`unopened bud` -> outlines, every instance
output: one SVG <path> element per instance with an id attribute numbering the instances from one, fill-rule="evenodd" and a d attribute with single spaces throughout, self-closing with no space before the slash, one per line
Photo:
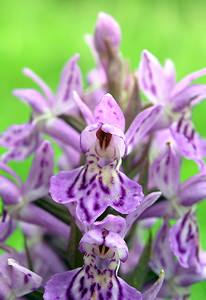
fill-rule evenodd
<path id="1" fill-rule="evenodd" d="M 119 26 L 117 22 L 109 15 L 105 13 L 100 13 L 97 22 L 94 37 L 94 41 L 96 50 L 101 54 L 107 53 L 108 49 L 108 47 L 113 50 L 118 50 L 120 44 L 121 38 L 121 31 Z"/>

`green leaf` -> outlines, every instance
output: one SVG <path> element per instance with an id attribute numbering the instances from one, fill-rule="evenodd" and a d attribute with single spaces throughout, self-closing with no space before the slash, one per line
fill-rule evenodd
<path id="1" fill-rule="evenodd" d="M 149 262 L 151 254 L 152 240 L 152 236 L 150 232 L 148 239 L 141 256 L 138 264 L 134 271 L 133 271 L 127 276 L 126 277 L 126 281 L 131 285 L 138 289 L 142 289 L 141 288 L 144 284 L 145 283 L 148 276 L 150 270 L 149 266 Z"/>
<path id="2" fill-rule="evenodd" d="M 42 300 L 43 298 L 43 290 L 41 289 L 38 290 L 33 292 L 23 297 L 29 300 Z"/>

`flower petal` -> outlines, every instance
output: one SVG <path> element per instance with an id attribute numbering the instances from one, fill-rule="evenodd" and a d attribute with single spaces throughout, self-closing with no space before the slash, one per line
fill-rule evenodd
<path id="1" fill-rule="evenodd" d="M 11 217 L 7 212 L 8 211 L 3 210 L 2 215 L 1 217 L 0 215 L 0 243 L 4 242 L 12 233 L 15 228 L 13 221 Z"/>
<path id="2" fill-rule="evenodd" d="M 128 154 L 132 151 L 133 147 L 139 143 L 143 142 L 142 141 L 146 136 L 158 120 L 161 114 L 162 110 L 162 106 L 158 105 L 155 105 L 144 110 L 136 116 L 136 117 L 128 129 L 126 133 L 126 137 L 127 153 Z"/>
<path id="3" fill-rule="evenodd" d="M 193 267 L 200 270 L 199 247 L 199 236 L 198 229 L 195 217 L 193 213 L 189 211 L 180 219 L 177 222 L 170 230 L 169 237 L 171 245 L 171 248 L 174 254 L 177 258 L 181 266 L 185 268 Z"/>
<path id="4" fill-rule="evenodd" d="M 180 82 L 176 84 L 175 88 L 173 90 L 171 97 L 173 98 L 178 94 L 181 92 L 193 82 L 191 81 L 193 81 L 205 75 L 206 75 L 206 68 L 205 68 L 198 71 L 192 73 L 183 78 Z"/>
<path id="5" fill-rule="evenodd" d="M 74 91 L 73 94 L 74 101 L 75 101 L 79 109 L 85 120 L 87 124 L 91 124 L 95 123 L 94 118 L 94 117 L 91 110 L 90 109 L 86 104 L 87 103 L 83 102 L 79 95 L 78 95 L 76 91 Z"/>
<path id="6" fill-rule="evenodd" d="M 7 148 L 8 152 L 3 155 L 2 158 L 3 162 L 5 163 L 11 160 L 22 160 L 29 156 L 36 148 L 39 142 L 39 136 L 35 126 L 33 123 L 25 123 L 27 124 L 18 125 L 14 125 L 9 128 L 5 132 L 0 135 L 0 145 Z"/>
<path id="7" fill-rule="evenodd" d="M 162 67 L 156 57 L 148 51 L 146 49 L 142 52 L 140 64 L 138 72 L 138 77 L 140 89 L 141 89 L 151 102 L 155 104 L 163 100 L 167 100 L 166 80 L 165 78 L 164 71 Z"/>
<path id="8" fill-rule="evenodd" d="M 83 299 L 81 300 L 97 299 L 106 300 L 111 299 L 116 300 L 120 299 L 129 300 L 133 299 L 136 300 L 141 300 L 142 298 L 141 293 L 135 289 L 131 287 L 125 282 L 121 279 L 115 276 L 116 277 L 108 278 L 104 283 L 104 284 L 96 282 L 96 278 L 95 280 L 89 276 L 91 274 L 85 269 L 74 269 L 76 270 L 65 272 L 66 273 L 57 274 L 50 279 L 45 288 L 45 292 L 44 297 L 45 300 L 57 300 L 55 299 L 64 300 L 76 300 Z M 109 277 L 109 272 L 108 274 L 106 274 Z"/>
<path id="9" fill-rule="evenodd" d="M 81 95 L 82 91 L 82 84 L 81 73 L 77 63 L 79 59 L 79 55 L 77 54 L 76 54 L 67 62 L 65 66 L 61 75 L 61 78 L 59 86 L 56 95 L 57 106 L 61 106 L 65 113 L 65 108 L 69 103 L 69 102 L 73 101 L 72 96 L 73 98 L 73 91 L 79 92 L 77 93 Z"/>
<path id="10" fill-rule="evenodd" d="M 117 171 L 109 166 L 102 168 L 97 168 L 97 165 L 92 163 L 85 167 L 81 167 L 72 171 L 66 172 L 61 172 L 57 175 L 52 177 L 50 192 L 54 200 L 60 203 L 64 203 L 65 204 L 73 202 L 77 202 L 77 211 L 76 209 L 77 216 L 81 221 L 89 224 L 93 223 L 98 216 L 109 206 L 110 206 L 119 212 L 125 214 L 132 212 L 139 205 L 143 198 L 142 187 L 122 173 Z"/>
<path id="11" fill-rule="evenodd" d="M 48 109 L 48 105 L 46 102 L 45 98 L 38 92 L 33 89 L 17 89 L 13 91 L 13 95 L 16 97 L 17 97 L 27 104 L 29 104 L 34 111 L 35 112 L 40 114 L 46 112 Z"/>
<path id="12" fill-rule="evenodd" d="M 6 178 L 2 176 L 0 176 L 0 195 L 2 198 L 4 204 L 7 205 L 11 205 L 19 203 L 21 200 L 22 195 L 21 192 L 20 188 L 17 187 L 13 182 Z"/>
<path id="13" fill-rule="evenodd" d="M 174 123 L 171 127 L 171 133 L 176 143 L 178 150 L 182 156 L 187 158 L 193 160 L 199 165 L 200 169 L 204 169 L 203 155 L 204 157 L 204 145 L 202 140 L 198 134 L 193 127 L 191 121 L 186 120 L 182 117 L 178 122 Z"/>
<path id="14" fill-rule="evenodd" d="M 165 271 L 165 278 L 167 279 L 172 277 L 175 272 L 176 265 L 174 261 L 174 257 L 170 247 L 169 238 L 169 232 L 170 228 L 168 222 L 166 221 L 165 220 L 159 231 L 154 242 L 152 251 L 152 255 L 150 264 L 153 270 L 158 274 L 160 273 L 162 269 Z"/>
<path id="15" fill-rule="evenodd" d="M 126 232 L 128 233 L 134 223 L 135 222 L 136 222 L 139 217 L 146 209 L 152 205 L 157 201 L 161 194 L 161 192 L 154 192 L 149 194 L 142 200 L 142 201 L 135 211 L 130 214 L 129 213 L 126 217 L 127 228 Z"/>
<path id="16" fill-rule="evenodd" d="M 180 165 L 180 158 L 179 154 L 175 151 L 174 147 L 168 142 L 162 152 L 153 162 L 150 168 L 150 176 L 153 180 L 152 181 L 156 187 L 160 189 L 160 190 L 164 195 L 165 197 L 170 199 L 177 194 L 179 187 Z"/>
<path id="17" fill-rule="evenodd" d="M 95 118 L 95 121 L 104 124 L 109 124 L 111 125 L 120 128 L 124 133 L 125 125 L 125 120 L 124 115 L 116 101 L 110 94 L 107 94 L 103 96 L 103 97 L 97 106 L 96 106 L 94 114 Z"/>
<path id="18" fill-rule="evenodd" d="M 8 259 L 8 263 L 10 271 L 10 276 L 12 285 L 12 289 L 16 297 L 20 297 L 33 291 L 39 288 L 41 284 L 42 280 L 42 278 L 33 272 L 24 267 L 20 265 L 13 259 Z"/>
<path id="19" fill-rule="evenodd" d="M 71 146 L 76 150 L 80 152 L 80 136 L 78 132 L 64 121 L 62 119 L 56 118 L 52 118 L 54 119 L 51 119 L 46 123 L 44 128 L 44 132 L 49 135 L 53 138 L 56 139 L 61 142 L 67 144 Z"/>
<path id="20" fill-rule="evenodd" d="M 54 160 L 54 153 L 51 144 L 47 141 L 43 141 L 39 147 L 38 148 L 34 157 L 28 178 L 25 184 L 24 185 L 24 192 L 31 201 L 44 196 L 48 194 L 48 193 L 50 178 L 53 174 Z"/>
<path id="21" fill-rule="evenodd" d="M 24 68 L 23 71 L 24 75 L 31 78 L 40 88 L 44 94 L 47 100 L 50 104 L 51 105 L 53 103 L 54 99 L 53 99 L 54 97 L 52 92 L 48 85 L 41 79 L 38 75 L 28 68 Z"/>
<path id="22" fill-rule="evenodd" d="M 206 174 L 204 173 L 200 173 L 193 176 L 180 185 L 179 198 L 181 205 L 187 206 L 191 206 L 206 198 Z"/>

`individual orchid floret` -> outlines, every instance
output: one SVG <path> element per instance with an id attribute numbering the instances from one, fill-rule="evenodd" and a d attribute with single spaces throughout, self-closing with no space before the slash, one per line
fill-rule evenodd
<path id="1" fill-rule="evenodd" d="M 163 195 L 168 201 L 162 201 L 159 205 L 159 213 L 161 210 L 163 216 L 167 215 L 167 214 L 180 217 L 185 211 L 185 207 L 195 204 L 204 199 L 206 195 L 206 178 L 205 169 L 204 167 L 200 173 L 198 173 L 182 183 L 180 181 L 181 156 L 180 153 L 179 146 L 173 138 L 169 130 L 161 130 L 155 134 L 154 139 L 151 145 L 150 157 L 151 163 L 149 169 L 149 181 L 148 186 L 150 189 L 159 188 Z M 158 209 L 153 211 L 154 215 L 150 215 L 150 217 L 155 217 Z M 167 206 L 167 212 L 162 208 Z"/>
<path id="2" fill-rule="evenodd" d="M 0 175 L 0 195 L 3 201 L 4 207 L 0 225 L 2 237 L 5 240 L 12 231 L 14 227 L 15 220 L 21 220 L 42 226 L 50 231 L 54 230 L 54 232 L 62 233 L 65 237 L 68 237 L 69 231 L 68 226 L 55 218 L 47 212 L 36 206 L 30 203 L 40 198 L 48 195 L 50 178 L 53 173 L 53 157 L 54 155 L 53 150 L 49 142 L 45 141 L 38 148 L 32 163 L 29 175 L 25 183 L 22 182 L 15 172 L 3 163 L 0 164 L 0 168 L 9 175 L 12 179 Z M 51 226 L 51 224 L 56 224 L 55 226 Z"/>
<path id="3" fill-rule="evenodd" d="M 27 68 L 24 69 L 23 72 L 26 76 L 30 78 L 38 85 L 41 90 L 41 94 L 33 89 L 18 89 L 14 90 L 13 94 L 21 100 L 25 102 L 31 106 L 34 116 L 38 116 L 41 115 L 41 118 L 48 118 L 50 113 L 52 117 L 56 117 L 62 114 L 70 114 L 78 113 L 78 111 L 73 100 L 73 91 L 78 92 L 81 96 L 82 92 L 81 72 L 77 64 L 79 59 L 79 55 L 74 55 L 65 65 L 62 72 L 59 85 L 57 89 L 56 93 L 53 93 L 47 84 L 40 78 L 34 72 Z"/>
<path id="4" fill-rule="evenodd" d="M 94 35 L 94 44 L 96 49 L 99 54 L 104 56 L 108 51 L 108 49 L 112 49 L 114 51 L 118 51 L 119 49 L 120 44 L 121 40 L 121 31 L 119 26 L 117 22 L 109 15 L 105 13 L 101 12 L 102 13 L 99 13 Z"/>
<path id="5" fill-rule="evenodd" d="M 135 119 L 129 130 L 127 145 L 127 139 L 124 134 L 125 122 L 123 113 L 112 96 L 107 93 L 96 108 L 93 115 L 89 109 L 76 94 L 75 98 L 87 123 L 91 124 L 86 127 L 81 134 L 81 148 L 86 156 L 86 166 L 67 172 L 61 172 L 57 175 L 52 177 L 50 192 L 53 199 L 59 203 L 64 204 L 69 208 L 71 203 L 76 203 L 76 212 L 77 218 L 83 222 L 90 224 L 94 222 L 105 210 L 109 206 L 121 213 L 126 214 L 133 212 L 141 202 L 143 198 L 141 186 L 127 177 L 126 175 L 119 171 L 121 160 L 125 153 L 127 146 L 131 149 L 132 140 L 137 134 L 139 138 L 145 135 L 148 131 L 152 122 L 149 122 L 150 118 L 144 111 L 144 118 L 140 113 L 140 119 Z"/>
<path id="6" fill-rule="evenodd" d="M 46 300 L 53 300 L 58 298 L 60 300 L 73 299 L 75 300 L 80 298 L 86 300 L 93 299 L 100 299 L 104 300 L 111 299 L 123 299 L 127 300 L 134 299 L 145 299 L 142 294 L 128 284 L 117 276 L 120 261 L 126 261 L 128 250 L 126 244 L 121 236 L 125 230 L 126 223 L 123 218 L 115 216 L 109 216 L 104 220 L 94 224 L 92 229 L 86 233 L 85 233 L 80 242 L 80 249 L 84 254 L 84 267 L 56 275 L 46 284 L 44 298 Z M 156 297 L 162 284 L 162 280 L 151 294 L 150 294 L 148 299 L 156 299 Z"/>
<path id="7" fill-rule="evenodd" d="M 35 151 L 41 142 L 43 134 L 47 134 L 60 142 L 68 144 L 79 151 L 79 133 L 64 121 L 58 117 L 62 115 L 70 115 L 74 114 L 78 115 L 78 110 L 72 97 L 74 90 L 81 94 L 82 92 L 80 71 L 77 63 L 79 56 L 75 55 L 66 65 L 62 73 L 60 83 L 55 96 L 50 89 L 35 73 L 28 69 L 24 69 L 24 74 L 32 79 L 38 84 L 42 91 L 42 94 L 33 89 L 16 89 L 13 94 L 31 107 L 32 113 L 32 120 L 25 124 L 12 126 L 0 135 L 0 146 L 4 147 L 9 150 L 3 155 L 2 159 L 6 162 L 10 160 L 22 160 L 24 159 Z"/>
<path id="8" fill-rule="evenodd" d="M 42 282 L 42 278 L 40 276 L 26 268 L 17 263 L 18 262 L 11 258 L 8 258 L 6 264 L 2 265 L 2 260 L 0 264 L 1 265 L 0 274 L 0 298 L 5 300 L 18 299 L 23 296 L 34 291 L 40 287 Z"/>
<path id="9" fill-rule="evenodd" d="M 192 267 L 184 268 L 178 263 L 173 254 L 171 249 L 170 236 L 170 227 L 168 221 L 164 221 L 164 222 L 158 233 L 152 249 L 152 259 L 150 264 L 153 270 L 158 274 L 161 269 L 164 268 L 165 274 L 165 280 L 160 291 L 158 295 L 158 299 L 163 299 L 167 298 L 172 299 L 185 299 L 184 297 L 190 297 L 190 287 L 193 283 L 205 280 L 206 268 L 205 259 L 202 263 L 201 270 L 197 270 L 196 268 Z"/>
<path id="10" fill-rule="evenodd" d="M 151 54 L 150 52 L 145 50 L 142 55 L 139 68 L 138 73 L 139 84 L 141 89 L 150 101 L 154 104 L 161 104 L 164 111 L 162 118 L 159 122 L 163 126 L 167 126 L 173 121 L 178 118 L 178 114 L 184 112 L 185 108 L 189 108 L 190 106 L 195 104 L 206 98 L 206 85 L 202 84 L 193 84 L 193 81 L 206 74 L 206 69 L 202 69 L 191 74 L 182 79 L 179 83 L 176 83 L 175 69 L 171 60 L 167 60 L 164 67 L 162 67 L 156 57 Z"/>

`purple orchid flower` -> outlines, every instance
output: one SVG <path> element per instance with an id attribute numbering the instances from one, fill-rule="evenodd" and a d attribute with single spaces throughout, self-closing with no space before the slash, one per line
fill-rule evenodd
<path id="1" fill-rule="evenodd" d="M 1 256 L 0 267 L 0 299 L 5 300 L 10 300 L 21 299 L 21 297 L 37 289 L 41 286 L 42 280 L 40 276 L 26 268 L 21 265 L 7 254 Z"/>
<path id="2" fill-rule="evenodd" d="M 75 99 L 88 125 L 81 134 L 81 148 L 86 156 L 86 165 L 72 171 L 66 172 L 61 172 L 57 175 L 52 177 L 50 192 L 53 199 L 58 202 L 66 205 L 69 209 L 72 203 L 76 203 L 76 213 L 77 217 L 81 222 L 89 224 L 93 223 L 105 210 L 109 206 L 121 213 L 126 214 L 133 212 L 143 199 L 142 187 L 127 177 L 126 175 L 119 171 L 121 160 L 125 153 L 131 151 L 134 140 L 140 140 L 145 135 L 152 126 L 153 114 L 158 114 L 158 110 L 149 108 L 148 111 L 143 111 L 133 122 L 125 135 L 124 133 L 125 123 L 124 115 L 114 99 L 111 95 L 106 94 L 96 108 L 93 115 L 90 110 L 75 93 Z"/>
<path id="3" fill-rule="evenodd" d="M 170 201 L 163 201 L 150 208 L 143 217 L 171 216 L 182 216 L 185 212 L 187 207 L 191 206 L 203 200 L 206 196 L 206 175 L 204 167 L 200 173 L 198 173 L 181 184 L 180 179 L 181 155 L 178 146 L 172 137 L 169 130 L 162 130 L 157 132 L 151 146 L 150 159 L 151 163 L 149 170 L 149 182 L 148 186 L 150 189 L 157 188 L 161 191 L 164 197 Z"/>
<path id="4" fill-rule="evenodd" d="M 4 210 L 0 224 L 1 234 L 1 241 L 5 240 L 12 231 L 16 219 L 42 226 L 49 231 L 68 237 L 69 233 L 69 229 L 67 225 L 58 220 L 47 212 L 31 203 L 37 199 L 48 195 L 49 184 L 50 178 L 53 173 L 53 150 L 49 142 L 45 141 L 44 140 L 37 150 L 34 158 L 32 164 L 28 178 L 25 183 L 22 182 L 15 172 L 3 163 L 0 164 L 0 168 L 13 178 L 13 181 L 1 175 L 0 194 L 3 200 L 4 206 Z M 36 218 L 37 214 L 39 218 Z"/>
<path id="5" fill-rule="evenodd" d="M 158 295 L 158 299 L 163 299 L 167 298 L 172 299 L 178 299 L 183 300 L 188 298 L 190 294 L 190 286 L 195 283 L 205 279 L 206 274 L 205 269 L 205 259 L 200 271 L 193 267 L 184 268 L 178 263 L 173 254 L 171 249 L 170 236 L 171 229 L 167 221 L 165 221 L 160 229 L 154 242 L 152 254 L 151 266 L 155 273 L 159 273 L 160 269 L 164 268 L 165 274 L 165 279 Z"/>
<path id="6" fill-rule="evenodd" d="M 157 104 L 161 104 L 164 111 L 163 123 L 167 126 L 176 119 L 175 115 L 179 115 L 192 105 L 194 105 L 202 100 L 206 98 L 206 85 L 202 84 L 193 84 L 193 81 L 205 75 L 206 75 L 206 68 L 195 72 L 189 75 L 184 78 L 178 83 L 176 83 L 176 78 L 174 65 L 172 61 L 167 60 L 163 68 L 156 57 L 146 50 L 142 52 L 142 56 L 138 72 L 138 76 L 140 88 L 147 97 L 149 101 L 156 105 Z"/>
<path id="7" fill-rule="evenodd" d="M 128 251 L 126 244 L 122 238 L 125 231 L 126 223 L 124 219 L 118 216 L 108 215 L 102 222 L 96 222 L 91 230 L 84 234 L 80 242 L 80 249 L 83 254 L 84 252 L 84 266 L 80 268 L 60 274 L 56 275 L 46 284 L 44 298 L 46 300 L 53 300 L 58 298 L 59 300 L 74 299 L 82 299 L 86 300 L 93 299 L 100 299 L 104 300 L 111 299 L 152 299 L 156 299 L 164 278 L 163 275 L 154 288 L 146 292 L 147 298 L 116 275 L 117 273 L 120 261 L 124 261 L 127 259 Z"/>
<path id="8" fill-rule="evenodd" d="M 22 160 L 29 156 L 32 152 L 36 150 L 41 140 L 42 133 L 47 134 L 61 142 L 70 145 L 79 152 L 79 134 L 70 126 L 58 117 L 63 114 L 78 115 L 78 110 L 73 99 L 73 92 L 74 90 L 81 94 L 82 94 L 81 74 L 77 62 L 80 56 L 76 55 L 71 58 L 64 68 L 61 76 L 61 80 L 55 96 L 48 86 L 32 71 L 28 69 L 24 69 L 24 74 L 32 79 L 42 90 L 42 94 L 33 89 L 16 89 L 13 94 L 31 107 L 32 111 L 32 120 L 28 123 L 20 125 L 13 125 L 6 131 L 0 135 L 0 145 L 8 149 L 8 152 L 3 155 L 2 159 L 6 162 L 10 160 Z"/>

